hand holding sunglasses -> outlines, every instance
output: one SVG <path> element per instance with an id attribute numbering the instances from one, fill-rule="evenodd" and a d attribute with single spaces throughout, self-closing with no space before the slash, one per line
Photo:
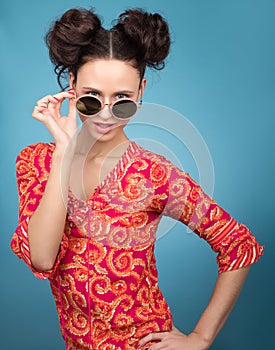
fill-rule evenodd
<path id="1" fill-rule="evenodd" d="M 54 140 L 57 147 L 61 146 L 62 149 L 66 149 L 67 145 L 76 134 L 78 129 L 77 124 L 77 116 L 75 102 L 75 93 L 74 89 L 69 89 L 71 90 L 61 92 L 53 95 L 47 95 L 37 101 L 37 103 L 33 110 L 32 116 L 36 119 L 44 124 L 47 128 L 51 134 Z M 68 99 L 69 103 L 68 107 L 68 113 L 66 117 L 61 114 L 61 107 L 63 102 Z"/>
<path id="2" fill-rule="evenodd" d="M 111 113 L 114 118 L 121 120 L 126 120 L 132 118 L 136 113 L 138 109 L 141 105 L 143 101 L 137 102 L 133 99 L 127 98 L 123 98 L 116 101 L 111 104 L 105 104 L 98 98 L 94 96 L 86 94 L 79 97 L 76 101 L 76 107 L 79 113 L 84 116 L 89 117 L 93 117 L 100 113 L 104 109 L 105 105 L 108 105 Z"/>

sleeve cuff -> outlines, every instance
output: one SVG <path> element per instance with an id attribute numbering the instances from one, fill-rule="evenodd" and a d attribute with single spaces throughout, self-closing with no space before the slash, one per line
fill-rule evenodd
<path id="1" fill-rule="evenodd" d="M 69 244 L 67 235 L 64 232 L 60 246 L 60 249 L 53 267 L 50 271 L 40 271 L 32 266 L 30 258 L 29 241 L 28 243 L 27 228 L 28 221 L 27 219 L 20 223 L 20 224 L 17 228 L 12 238 L 10 246 L 13 252 L 17 255 L 19 259 L 23 260 L 27 265 L 35 276 L 36 277 L 44 280 L 52 277 L 55 273 L 57 268 L 67 249 Z"/>

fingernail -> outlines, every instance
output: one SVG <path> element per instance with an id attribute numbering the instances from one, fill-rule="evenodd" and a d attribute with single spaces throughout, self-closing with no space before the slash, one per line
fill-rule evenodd
<path id="1" fill-rule="evenodd" d="M 60 101 L 57 97 L 53 96 L 53 97 L 56 101 L 60 102 Z"/>
<path id="2" fill-rule="evenodd" d="M 73 89 L 72 91 L 68 91 L 68 93 L 74 95 L 75 93 Z"/>

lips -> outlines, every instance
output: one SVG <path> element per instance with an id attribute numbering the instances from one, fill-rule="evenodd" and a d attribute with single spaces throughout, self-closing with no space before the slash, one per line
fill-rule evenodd
<path id="1" fill-rule="evenodd" d="M 107 133 L 111 130 L 112 130 L 115 124 L 105 123 L 94 123 L 97 133 L 98 132 L 102 134 L 106 134 Z"/>

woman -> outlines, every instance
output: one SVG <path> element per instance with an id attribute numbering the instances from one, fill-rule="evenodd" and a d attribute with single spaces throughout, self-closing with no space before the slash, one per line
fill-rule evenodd
<path id="1" fill-rule="evenodd" d="M 55 143 L 40 143 L 25 147 L 17 157 L 17 174 L 20 204 L 19 223 L 11 243 L 13 251 L 26 262 L 37 278 L 49 279 L 57 309 L 62 333 L 67 349 L 208 349 L 225 322 L 238 296 L 251 264 L 257 261 L 263 253 L 263 249 L 244 225 L 238 223 L 212 199 L 185 173 L 163 157 L 146 150 L 128 139 L 123 129 L 140 107 L 146 83 L 144 75 L 146 67 L 161 69 L 169 52 L 170 42 L 168 24 L 159 14 L 149 14 L 140 10 L 129 10 L 120 15 L 116 25 L 110 30 L 103 29 L 99 18 L 91 11 L 80 9 L 71 9 L 55 22 L 47 35 L 46 40 L 60 86 L 63 75 L 68 76 L 70 89 L 56 94 L 43 97 L 34 108 L 33 117 L 43 123 L 51 133 Z M 217 259 L 219 273 L 211 299 L 193 331 L 187 335 L 182 333 L 173 326 L 171 312 L 159 288 L 154 252 L 155 231 L 163 214 L 187 224 L 218 253 Z M 64 117 L 60 114 L 61 105 L 67 98 L 69 102 L 68 116 Z M 82 121 L 81 131 L 77 134 L 77 113 Z"/>

